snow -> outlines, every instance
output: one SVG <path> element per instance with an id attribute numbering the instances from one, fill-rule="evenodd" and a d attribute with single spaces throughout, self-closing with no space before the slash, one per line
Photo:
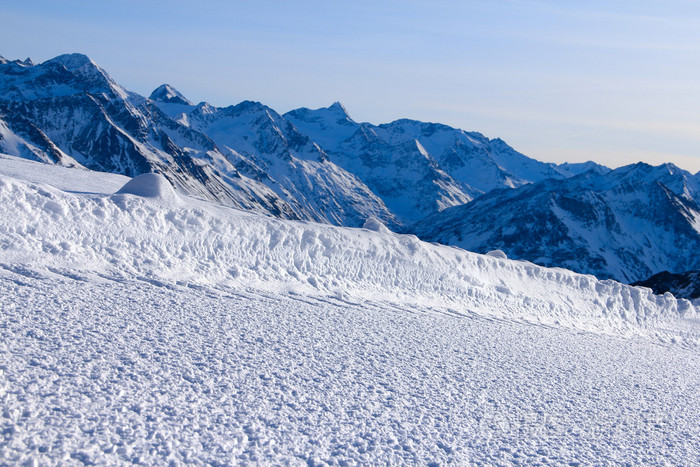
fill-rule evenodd
<path id="1" fill-rule="evenodd" d="M 50 165 L 0 153 L 0 174 L 26 182 L 46 184 L 67 192 L 78 191 L 76 192 L 103 194 L 111 194 L 117 191 L 131 179 L 123 175 Z"/>
<path id="2" fill-rule="evenodd" d="M 373 217 L 369 217 L 365 222 L 362 227 L 365 229 L 376 232 L 385 233 L 391 233 L 390 229 L 389 229 L 379 220 Z"/>
<path id="3" fill-rule="evenodd" d="M 63 168 L 52 177 L 35 163 L 0 157 L 0 367 L 0 463 L 194 464 L 464 464 L 577 463 L 682 464 L 700 461 L 700 374 L 698 314 L 689 302 L 588 276 L 421 242 L 415 237 L 383 230 L 380 222 L 369 222 L 363 230 L 269 218 L 177 195 L 178 203 L 170 203 L 167 182 L 159 176 L 114 179 L 114 175 Z"/>
<path id="4" fill-rule="evenodd" d="M 507 255 L 501 250 L 495 249 L 497 250 L 492 250 L 486 253 L 486 255 L 492 257 L 502 259 L 507 259 Z"/>
<path id="5" fill-rule="evenodd" d="M 512 190 L 493 191 L 465 205 L 449 208 L 414 225 L 413 230 L 420 238 L 479 252 L 500 248 L 512 258 L 527 259 L 545 266 L 557 266 L 627 282 L 643 280 L 660 271 L 685 271 L 698 269 L 700 256 L 687 253 L 700 248 L 700 208 L 698 204 L 700 189 L 696 188 L 692 175 L 674 166 L 663 165 L 656 167 L 639 163 L 606 172 L 589 171 L 565 180 L 547 180 Z"/>
<path id="6" fill-rule="evenodd" d="M 145 198 L 152 198 L 163 203 L 168 203 L 177 202 L 177 195 L 172 186 L 163 175 L 154 173 L 146 173 L 135 177 L 127 182 L 124 186 L 117 191 L 115 195 L 120 195 L 129 194 Z"/>
<path id="7" fill-rule="evenodd" d="M 163 84 L 154 90 L 149 97 L 149 99 L 163 103 L 171 103 L 176 105 L 189 106 L 194 107 L 191 101 L 186 98 L 177 90 L 168 84 Z"/>

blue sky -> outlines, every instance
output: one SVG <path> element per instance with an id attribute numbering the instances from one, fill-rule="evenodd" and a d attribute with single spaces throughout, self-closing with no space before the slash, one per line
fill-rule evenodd
<path id="1" fill-rule="evenodd" d="M 355 120 L 381 123 L 404 117 L 439 122 L 501 138 L 528 156 L 555 162 L 593 160 L 615 167 L 640 160 L 656 164 L 669 161 L 694 172 L 700 171 L 700 2 L 687 0 L 647 1 L 529 1 L 525 0 L 447 1 L 241 1 L 50 1 L 4 0 L 0 7 L 0 54 L 9 59 L 30 57 L 39 62 L 63 53 L 80 52 L 87 54 L 129 90 L 147 95 L 160 84 L 168 82 L 189 98 L 222 106 L 248 99 L 261 101 L 282 113 L 301 106 L 319 108 L 340 100 Z"/>

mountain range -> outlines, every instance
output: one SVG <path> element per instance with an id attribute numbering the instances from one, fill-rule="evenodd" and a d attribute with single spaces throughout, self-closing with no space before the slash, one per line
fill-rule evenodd
<path id="1" fill-rule="evenodd" d="M 624 282 L 640 281 L 662 270 L 684 271 L 700 267 L 700 257 L 695 253 L 700 247 L 700 179 L 670 163 L 655 167 L 641 162 L 606 172 L 592 170 L 564 180 L 546 180 L 515 190 L 495 190 L 465 205 L 446 209 L 419 222 L 415 227 L 416 234 L 426 240 L 457 246 L 482 253 L 498 248 L 514 259 L 525 259 L 541 265 L 562 267 Z"/>
<path id="2" fill-rule="evenodd" d="M 411 223 L 447 207 L 462 204 L 497 187 L 515 187 L 547 178 L 564 178 L 589 166 L 556 165 L 540 162 L 519 153 L 500 140 L 438 124 L 401 120 L 380 126 L 353 121 L 340 103 L 316 110 L 302 108 L 281 115 L 261 103 L 249 101 L 219 109 L 204 102 L 195 105 L 170 85 L 161 85 L 147 98 L 122 88 L 104 70 L 84 55 L 69 53 L 36 65 L 29 61 L 0 60 L 0 149 L 7 153 L 61 165 L 76 166 L 133 176 L 150 171 L 162 173 L 177 187 L 187 193 L 237 207 L 292 219 L 303 219 L 360 227 L 368 217 L 376 217 L 395 229 L 406 228 Z"/>
<path id="3" fill-rule="evenodd" d="M 157 88 L 147 97 L 128 91 L 114 81 L 106 71 L 83 54 L 66 54 L 36 65 L 30 59 L 11 61 L 0 57 L 0 152 L 53 164 L 78 167 L 133 176 L 149 172 L 162 173 L 180 192 L 234 207 L 279 217 L 358 227 L 375 218 L 393 230 L 478 251 L 501 249 L 512 257 L 625 281 L 641 280 L 661 270 L 682 271 L 700 268 L 692 252 L 700 243 L 699 178 L 668 164 L 657 168 L 641 164 L 613 170 L 592 162 L 577 164 L 550 164 L 526 157 L 501 140 L 443 125 L 404 119 L 378 125 L 354 121 L 340 102 L 317 110 L 301 108 L 282 114 L 258 102 L 248 101 L 220 108 L 204 102 L 194 103 L 167 83 Z"/>

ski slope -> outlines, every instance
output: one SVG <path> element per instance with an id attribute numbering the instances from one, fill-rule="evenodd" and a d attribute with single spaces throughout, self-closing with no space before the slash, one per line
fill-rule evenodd
<path id="1" fill-rule="evenodd" d="M 237 211 L 178 195 L 162 177 L 152 175 L 134 179 L 45 165 L 3 156 L 0 160 L 0 416 L 0 463 L 135 463 L 288 464 L 418 463 L 435 465 L 481 463 L 692 463 L 700 461 L 700 373 L 697 310 L 687 301 L 578 274 L 422 242 L 411 236 L 393 234 L 372 220 L 362 230 L 280 220 Z"/>

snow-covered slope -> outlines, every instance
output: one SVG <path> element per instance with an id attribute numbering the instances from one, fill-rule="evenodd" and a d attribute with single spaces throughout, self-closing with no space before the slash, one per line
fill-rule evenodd
<path id="1" fill-rule="evenodd" d="M 380 302 L 438 308 L 458 315 L 474 313 L 614 332 L 634 331 L 694 312 L 686 301 L 651 294 L 650 290 L 635 288 L 559 269 L 549 269 L 527 263 L 476 254 L 445 246 L 426 244 L 414 236 L 364 229 L 350 229 L 312 223 L 275 220 L 190 199 L 180 203 L 181 196 L 161 187 L 148 191 L 149 183 L 164 184 L 164 178 L 144 173 L 113 195 L 67 193 L 46 185 L 30 184 L 4 176 L 0 185 L 0 203 L 13 215 L 0 218 L 4 263 L 53 270 L 78 270 L 99 276 L 139 278 L 165 284 L 254 288 L 276 293 L 285 292 L 354 301 L 372 299 Z"/>
<path id="2" fill-rule="evenodd" d="M 0 356 L 0 464 L 290 464 L 517 464 L 527 461 L 541 463 L 683 463 L 700 456 L 700 398 L 697 311 L 688 301 L 567 271 L 504 259 L 502 254 L 479 255 L 389 232 L 375 219 L 363 230 L 264 217 L 178 195 L 161 175 L 124 176 L 57 167 L 5 156 L 0 158 Z"/>
<path id="3" fill-rule="evenodd" d="M 510 257 L 529 260 L 539 264 L 564 267 L 581 272 L 628 282 L 644 279 L 657 272 L 668 270 L 688 270 L 700 267 L 700 257 L 694 253 L 700 246 L 700 199 L 697 178 L 671 164 L 655 167 L 639 163 L 604 173 L 590 171 L 565 180 L 548 180 L 513 190 L 492 192 L 467 205 L 449 209 L 418 224 L 415 229 L 421 238 L 480 252 L 501 248 Z"/>

